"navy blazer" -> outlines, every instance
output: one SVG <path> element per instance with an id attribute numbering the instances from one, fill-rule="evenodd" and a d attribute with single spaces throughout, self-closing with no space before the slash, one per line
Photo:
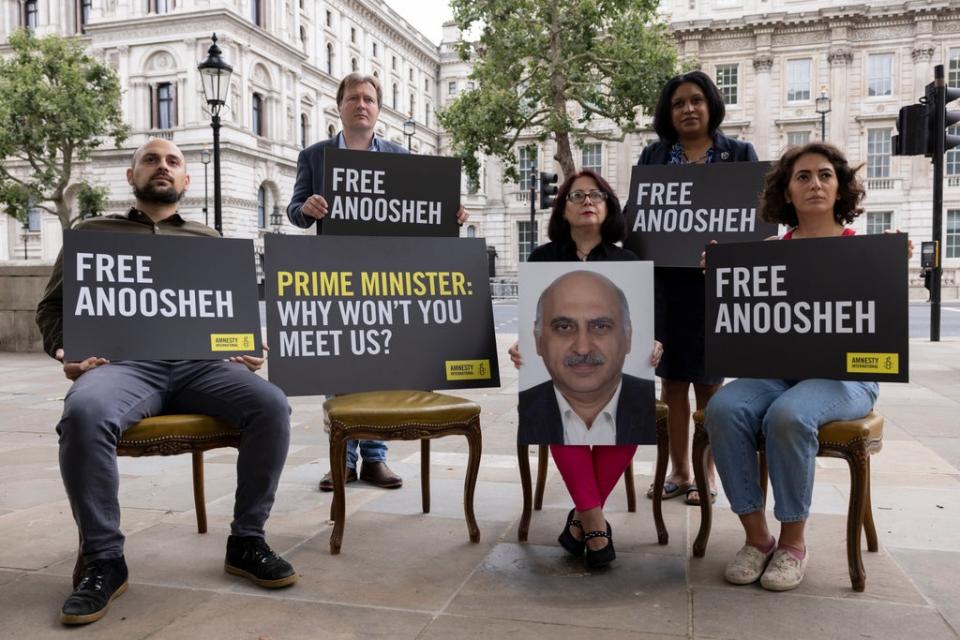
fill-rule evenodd
<path id="1" fill-rule="evenodd" d="M 624 373 L 616 414 L 616 445 L 656 444 L 655 382 Z M 565 444 L 562 419 L 551 379 L 519 393 L 519 416 L 518 445 L 542 444 Z"/>
<path id="2" fill-rule="evenodd" d="M 309 228 L 316 219 L 303 215 L 302 210 L 303 203 L 313 194 L 323 195 L 324 162 L 324 148 L 330 147 L 337 148 L 339 133 L 332 137 L 314 144 L 302 150 L 298 156 L 296 180 L 292 197 L 287 209 L 287 214 L 290 221 L 297 226 L 303 228 Z M 380 151 L 407 154 L 408 150 L 401 146 L 381 138 L 379 138 Z"/>
<path id="3" fill-rule="evenodd" d="M 737 140 L 727 137 L 718 131 L 714 135 L 714 162 L 732 162 L 759 161 L 756 152 L 751 143 Z M 674 143 L 666 142 L 661 140 L 644 147 L 637 165 L 660 165 L 669 163 L 670 151 Z"/>

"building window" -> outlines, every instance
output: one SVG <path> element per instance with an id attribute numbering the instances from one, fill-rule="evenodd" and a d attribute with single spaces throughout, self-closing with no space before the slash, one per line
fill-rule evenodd
<path id="1" fill-rule="evenodd" d="M 425 103 L 425 111 L 424 122 L 425 126 L 429 128 L 431 125 L 431 107 L 430 103 Z"/>
<path id="2" fill-rule="evenodd" d="M 467 237 L 470 238 L 475 238 L 476 236 L 476 227 L 473 225 L 469 225 L 467 228 Z"/>
<path id="3" fill-rule="evenodd" d="M 536 245 L 537 227 L 535 221 L 531 226 L 531 220 L 517 221 L 518 251 L 518 262 L 526 262 L 529 255 Z"/>
<path id="4" fill-rule="evenodd" d="M 960 176 L 960 147 L 958 147 L 947 151 L 945 158 L 945 174 L 949 176 Z M 954 125 L 946 129 L 946 132 L 951 135 L 960 135 L 960 125 Z"/>
<path id="5" fill-rule="evenodd" d="M 28 231 L 33 232 L 37 232 L 41 231 L 42 219 L 42 210 L 39 208 L 31 205 L 28 210 L 28 220 L 27 218 Z"/>
<path id="6" fill-rule="evenodd" d="M 601 167 L 602 167 L 602 143 L 590 143 L 583 146 L 581 154 L 581 168 L 585 170 L 591 170 L 602 175 Z"/>
<path id="7" fill-rule="evenodd" d="M 960 210 L 947 210 L 945 233 L 945 258 L 960 258 Z"/>
<path id="8" fill-rule="evenodd" d="M 83 32 L 86 25 L 89 24 L 91 17 L 93 0 L 78 0 L 77 11 L 79 32 Z"/>
<path id="9" fill-rule="evenodd" d="M 449 81 L 448 84 L 448 95 L 449 95 L 453 96 L 457 94 L 457 82 L 455 81 Z"/>
<path id="10" fill-rule="evenodd" d="M 331 42 L 326 45 L 327 58 L 326 56 L 326 68 L 328 75 L 333 75 L 334 48 Z"/>
<path id="11" fill-rule="evenodd" d="M 325 23 L 327 27 L 331 27 L 332 29 L 333 24 L 333 20 L 332 13 L 330 10 L 326 10 L 325 13 Z"/>
<path id="12" fill-rule="evenodd" d="M 374 42 L 372 44 L 372 56 L 374 57 L 378 57 L 378 43 Z"/>
<path id="13" fill-rule="evenodd" d="M 892 228 L 892 221 L 893 211 L 869 211 L 866 215 L 866 234 L 880 234 Z"/>
<path id="14" fill-rule="evenodd" d="M 425 78 L 424 81 L 424 91 L 429 92 L 430 90 L 430 82 L 429 78 Z"/>
<path id="15" fill-rule="evenodd" d="M 536 187 L 537 155 L 537 148 L 533 146 L 522 147 L 519 151 L 519 176 L 520 174 L 519 187 L 522 193 Z"/>
<path id="16" fill-rule="evenodd" d="M 329 124 L 327 129 L 328 137 L 334 137 L 336 134 L 336 129 L 334 125 L 333 124 Z"/>
<path id="17" fill-rule="evenodd" d="M 255 135 L 260 136 L 265 136 L 264 123 L 264 104 L 263 97 L 258 93 L 254 93 L 252 99 L 252 128 Z"/>
<path id="18" fill-rule="evenodd" d="M 787 101 L 791 102 L 810 101 L 811 74 L 811 59 L 787 60 Z"/>
<path id="19" fill-rule="evenodd" d="M 399 93 L 399 89 L 398 85 L 394 82 L 392 89 L 392 106 L 394 110 L 398 109 Z"/>
<path id="20" fill-rule="evenodd" d="M 309 136 L 309 119 L 307 114 L 301 114 L 300 119 L 300 127 L 301 147 L 304 148 L 308 146 Z"/>
<path id="21" fill-rule="evenodd" d="M 947 85 L 953 87 L 960 86 L 960 47 L 957 47 L 948 49 L 947 80 Z"/>
<path id="22" fill-rule="evenodd" d="M 392 56 L 391 63 L 391 69 L 395 71 L 396 71 L 397 67 L 397 58 L 396 56 Z"/>
<path id="23" fill-rule="evenodd" d="M 173 84 L 168 82 L 156 85 L 155 94 L 155 98 L 153 128 L 166 130 L 175 127 L 175 92 Z"/>
<path id="24" fill-rule="evenodd" d="M 416 110 L 415 94 L 411 93 L 409 97 L 409 114 L 411 117 L 415 114 Z"/>
<path id="25" fill-rule="evenodd" d="M 886 128 L 882 129 L 868 129 L 867 152 L 867 178 L 886 178 L 890 176 L 891 134 L 891 129 Z"/>
<path id="26" fill-rule="evenodd" d="M 351 43 L 356 43 L 356 28 L 351 26 L 350 31 L 350 39 Z"/>
<path id="27" fill-rule="evenodd" d="M 23 26 L 28 29 L 35 29 L 39 27 L 38 0 L 26 0 L 23 5 Z"/>
<path id="28" fill-rule="evenodd" d="M 414 70 L 412 67 L 408 69 L 408 78 L 410 82 L 414 82 Z"/>
<path id="29" fill-rule="evenodd" d="M 306 43 L 306 29 L 304 26 L 300 26 L 299 31 L 301 44 L 302 43 L 305 48 Z"/>
<path id="30" fill-rule="evenodd" d="M 173 10 L 175 4 L 175 0 L 150 0 L 150 5 L 149 9 L 154 13 L 159 14 L 166 14 Z"/>
<path id="31" fill-rule="evenodd" d="M 811 135 L 809 131 L 793 131 L 787 133 L 787 146 L 801 146 L 807 144 L 810 140 Z"/>
<path id="32" fill-rule="evenodd" d="M 730 105 L 738 105 L 738 64 L 723 64 L 716 67 L 716 78 L 717 86 L 723 98 L 725 104 Z"/>
<path id="33" fill-rule="evenodd" d="M 351 68 L 352 72 L 357 72 L 359 68 L 357 58 L 353 57 L 352 59 L 351 57 Z"/>
<path id="34" fill-rule="evenodd" d="M 266 192 L 263 186 L 260 186 L 257 195 L 257 216 L 258 228 L 262 229 L 266 228 L 267 215 L 266 214 Z"/>
<path id="35" fill-rule="evenodd" d="M 892 95 L 893 68 L 893 53 L 886 53 L 884 54 L 873 54 L 868 56 L 868 96 L 888 96 Z"/>
<path id="36" fill-rule="evenodd" d="M 263 20 L 264 17 L 263 12 L 263 6 L 262 4 L 263 0 L 250 0 L 250 18 L 252 23 L 260 27 L 264 27 Z"/>
<path id="37" fill-rule="evenodd" d="M 466 90 L 468 91 L 472 91 L 474 90 L 476 85 L 474 81 L 468 81 L 467 83 Z"/>

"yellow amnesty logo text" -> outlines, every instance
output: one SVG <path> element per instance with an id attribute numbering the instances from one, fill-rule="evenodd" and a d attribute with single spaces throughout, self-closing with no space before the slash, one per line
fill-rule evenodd
<path id="1" fill-rule="evenodd" d="M 245 351 L 254 349 L 255 342 L 253 334 L 211 334 L 211 349 L 213 352 L 232 351 Z"/>
<path id="2" fill-rule="evenodd" d="M 490 360 L 484 359 L 482 360 L 471 360 L 449 361 L 445 361 L 446 371 L 446 379 L 449 381 L 464 380 L 485 380 L 491 378 Z"/>
<path id="3" fill-rule="evenodd" d="M 895 353 L 857 353 L 847 352 L 847 373 L 854 373 L 899 374 L 899 354 Z"/>

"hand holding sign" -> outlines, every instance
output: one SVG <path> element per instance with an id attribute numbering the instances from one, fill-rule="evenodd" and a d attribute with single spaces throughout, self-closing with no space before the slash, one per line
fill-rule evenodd
<path id="1" fill-rule="evenodd" d="M 324 218 L 328 211 L 328 203 L 322 195 L 313 194 L 304 203 L 302 207 L 302 211 L 304 215 L 320 220 Z"/>

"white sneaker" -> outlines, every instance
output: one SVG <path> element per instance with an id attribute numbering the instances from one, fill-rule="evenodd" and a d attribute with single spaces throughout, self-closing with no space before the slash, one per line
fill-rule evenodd
<path id="1" fill-rule="evenodd" d="M 772 556 L 776 545 L 771 545 L 770 552 L 764 553 L 753 545 L 745 544 L 737 553 L 734 559 L 726 565 L 724 575 L 725 579 L 732 584 L 743 585 L 754 583 L 760 578 Z"/>
<path id="2" fill-rule="evenodd" d="M 767 590 L 776 591 L 785 591 L 793 589 L 800 585 L 804 577 L 805 570 L 810 551 L 806 551 L 803 559 L 799 560 L 792 554 L 784 549 L 777 549 L 763 574 L 761 578 L 761 586 Z"/>

